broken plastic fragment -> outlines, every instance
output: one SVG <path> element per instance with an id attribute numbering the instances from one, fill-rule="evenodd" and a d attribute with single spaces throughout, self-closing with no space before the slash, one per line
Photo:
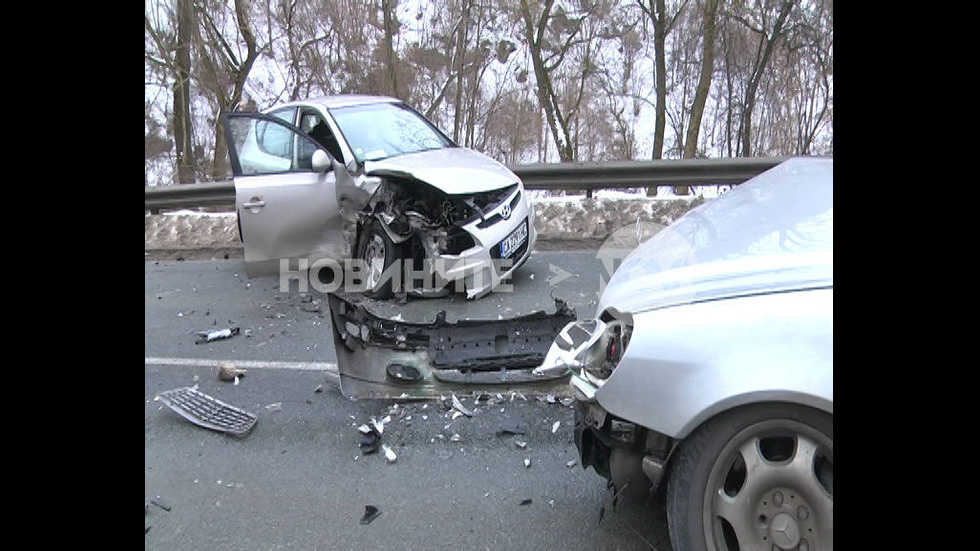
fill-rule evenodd
<path id="1" fill-rule="evenodd" d="M 530 505 L 533 502 L 532 499 L 525 499 L 520 502 L 521 507 L 522 506 Z"/>
<path id="2" fill-rule="evenodd" d="M 460 412 L 468 417 L 472 417 L 473 412 L 464 407 L 458 398 L 453 393 L 452 398 L 453 406 Z"/>
<path id="3" fill-rule="evenodd" d="M 397 458 L 396 454 L 386 445 L 382 445 L 382 449 L 385 457 L 385 461 L 390 464 L 396 462 Z"/>
<path id="4" fill-rule="evenodd" d="M 522 441 L 515 441 L 514 443 L 516 447 L 517 447 L 521 449 L 525 449 L 527 445 L 527 443 Z"/>
<path id="5" fill-rule="evenodd" d="M 556 433 L 561 423 L 560 421 L 556 421 L 553 425 L 552 428 L 552 432 L 553 434 Z"/>
<path id="6" fill-rule="evenodd" d="M 150 503 L 166 511 L 170 511 L 171 507 L 158 496 L 150 500 Z"/>
<path id="7" fill-rule="evenodd" d="M 365 512 L 360 520 L 360 524 L 365 525 L 370 523 L 381 515 L 381 513 L 377 507 L 368 504 L 365 508 Z"/>
<path id="8" fill-rule="evenodd" d="M 454 411 L 451 418 L 453 420 L 458 419 L 456 418 L 460 417 L 464 415 L 462 413 L 458 411 Z"/>
<path id="9" fill-rule="evenodd" d="M 527 425 L 522 419 L 518 420 L 514 420 L 508 419 L 501 423 L 500 428 L 500 432 L 514 434 L 525 434 L 527 431 Z"/>
<path id="10" fill-rule="evenodd" d="M 194 344 L 201 344 L 229 338 L 239 333 L 239 327 L 234 327 L 210 332 L 204 331 L 197 332 L 198 339 Z"/>
<path id="11" fill-rule="evenodd" d="M 282 404 L 281 402 L 277 402 L 275 403 L 269 404 L 264 407 L 269 411 L 274 412 L 281 411 L 282 409 Z"/>
<path id="12" fill-rule="evenodd" d="M 574 398 L 570 397 L 560 398 L 560 403 L 564 406 L 569 406 L 574 402 Z"/>
<path id="13" fill-rule="evenodd" d="M 570 468 L 575 466 L 577 464 L 577 460 L 575 459 L 571 460 L 566 463 L 566 466 Z"/>
<path id="14" fill-rule="evenodd" d="M 450 439 L 453 442 L 459 442 L 461 438 L 459 434 L 458 433 L 454 433 Z"/>
<path id="15" fill-rule="evenodd" d="M 529 468 L 531 464 L 531 462 L 530 458 L 525 458 L 524 460 L 524 464 L 526 468 Z"/>

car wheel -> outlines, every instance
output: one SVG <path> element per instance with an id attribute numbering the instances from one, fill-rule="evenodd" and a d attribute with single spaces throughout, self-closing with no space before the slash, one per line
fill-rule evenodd
<path id="1" fill-rule="evenodd" d="M 680 445 L 669 477 L 667 501 L 668 524 L 673 548 L 678 551 L 697 550 L 728 551 L 751 549 L 812 551 L 833 548 L 833 418 L 826 413 L 785 403 L 741 408 L 714 418 L 700 427 Z"/>
<path id="2" fill-rule="evenodd" d="M 387 299 L 393 295 L 392 280 L 388 278 L 382 282 L 382 275 L 397 259 L 397 250 L 393 243 L 384 230 L 376 223 L 372 223 L 365 227 L 359 244 L 357 257 L 366 262 L 365 284 L 366 290 L 364 294 L 374 299 Z"/>

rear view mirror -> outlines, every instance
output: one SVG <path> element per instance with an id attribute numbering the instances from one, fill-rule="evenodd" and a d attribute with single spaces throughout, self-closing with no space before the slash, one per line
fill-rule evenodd
<path id="1" fill-rule="evenodd" d="M 330 157 L 323 149 L 317 149 L 312 156 L 312 169 L 316 172 L 320 172 L 320 173 L 328 171 L 332 166 L 332 162 Z"/>

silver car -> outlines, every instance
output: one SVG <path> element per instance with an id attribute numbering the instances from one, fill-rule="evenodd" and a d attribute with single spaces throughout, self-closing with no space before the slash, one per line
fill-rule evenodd
<path id="1" fill-rule="evenodd" d="M 674 551 L 754 549 L 833 549 L 833 159 L 793 158 L 694 210 L 635 249 L 614 274 L 602 296 L 594 319 L 570 323 L 559 333 L 538 373 L 551 374 L 569 369 L 576 400 L 575 438 L 584 468 L 590 466 L 613 483 L 619 496 L 666 501 L 669 529 Z"/>
<path id="2" fill-rule="evenodd" d="M 334 96 L 282 104 L 261 113 L 233 113 L 222 116 L 234 178 L 239 226 L 249 275 L 279 272 L 282 282 L 309 276 L 309 282 L 334 292 L 343 281 L 344 290 L 362 291 L 378 299 L 402 290 L 417 295 L 441 295 L 455 288 L 473 298 L 487 294 L 528 259 L 536 239 L 533 210 L 519 178 L 500 162 L 455 144 L 421 115 L 397 99 L 372 96 Z"/>

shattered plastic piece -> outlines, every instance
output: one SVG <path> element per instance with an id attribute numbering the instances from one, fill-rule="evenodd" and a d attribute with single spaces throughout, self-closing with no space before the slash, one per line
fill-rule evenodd
<path id="1" fill-rule="evenodd" d="M 320 385 L 319 385 L 315 388 L 314 393 L 321 393 L 323 392 L 323 388 L 322 384 Z"/>
<path id="2" fill-rule="evenodd" d="M 275 402 L 277 403 L 272 403 L 265 406 L 265 407 L 268 411 L 273 412 L 281 411 L 282 409 L 282 403 L 280 402 Z"/>
<path id="3" fill-rule="evenodd" d="M 251 431 L 257 421 L 257 417 L 253 414 L 207 395 L 192 387 L 164 391 L 158 396 L 167 406 L 186 419 L 202 427 L 239 436 L 243 436 Z"/>
<path id="4" fill-rule="evenodd" d="M 522 506 L 524 506 L 532 504 L 533 500 L 531 499 L 525 499 L 521 501 L 519 505 Z"/>
<path id="5" fill-rule="evenodd" d="M 549 499 L 548 503 L 553 509 L 554 507 L 554 503 L 555 503 L 554 499 L 550 500 Z"/>
<path id="6" fill-rule="evenodd" d="M 564 406 L 569 406 L 574 402 L 574 398 L 570 397 L 560 398 L 560 403 Z"/>
<path id="7" fill-rule="evenodd" d="M 450 439 L 453 442 L 459 442 L 461 438 L 459 434 L 458 433 L 454 433 Z"/>
<path id="8" fill-rule="evenodd" d="M 236 381 L 239 376 L 244 376 L 247 370 L 240 369 L 235 367 L 234 363 L 230 362 L 220 362 L 217 367 L 217 375 L 219 380 L 228 382 L 229 381 Z"/>
<path id="9" fill-rule="evenodd" d="M 238 327 L 233 328 L 228 328 L 216 331 L 202 331 L 195 333 L 198 335 L 198 339 L 194 344 L 201 344 L 230 338 L 240 333 Z"/>
<path id="10" fill-rule="evenodd" d="M 150 500 L 150 503 L 166 511 L 170 511 L 171 507 L 158 496 Z"/>
<path id="11" fill-rule="evenodd" d="M 382 449 L 385 457 L 385 461 L 390 464 L 396 462 L 397 458 L 396 454 L 386 445 L 382 445 Z"/>
<path id="12" fill-rule="evenodd" d="M 554 393 L 549 393 L 546 397 L 546 401 L 551 404 L 555 404 L 556 400 Z"/>
<path id="13" fill-rule="evenodd" d="M 365 512 L 360 521 L 360 525 L 366 525 L 370 523 L 381 515 L 380 510 L 376 506 L 368 505 L 365 508 Z"/>
<path id="14" fill-rule="evenodd" d="M 452 398 L 453 406 L 459 411 L 463 414 L 469 417 L 473 417 L 473 412 L 464 407 L 458 398 L 453 393 Z"/>
<path id="15" fill-rule="evenodd" d="M 566 466 L 570 468 L 575 466 L 577 464 L 577 460 L 575 459 L 571 460 L 566 463 Z"/>
<path id="16" fill-rule="evenodd" d="M 500 432 L 514 434 L 518 434 L 522 435 L 527 433 L 527 425 L 522 419 L 518 420 L 511 420 L 509 419 L 501 423 L 500 428 Z"/>
<path id="17" fill-rule="evenodd" d="M 514 443 L 516 447 L 517 447 L 521 449 L 525 449 L 527 445 L 527 443 L 522 441 L 515 441 Z"/>
<path id="18" fill-rule="evenodd" d="M 370 420 L 372 426 L 379 436 L 383 434 L 385 421 L 383 419 L 381 422 L 377 421 L 373 416 Z M 391 418 L 386 417 L 387 420 Z"/>
<path id="19" fill-rule="evenodd" d="M 464 415 L 462 413 L 458 411 L 454 411 L 451 418 L 453 420 L 458 419 L 456 418 L 460 417 Z"/>
<path id="20" fill-rule="evenodd" d="M 531 464 L 531 462 L 530 458 L 525 458 L 524 460 L 524 464 L 526 468 L 529 468 Z"/>
<path id="21" fill-rule="evenodd" d="M 552 432 L 553 434 L 556 433 L 561 423 L 560 421 L 556 421 L 553 425 L 552 428 Z"/>
<path id="22" fill-rule="evenodd" d="M 373 430 L 363 435 L 361 441 L 359 442 L 359 446 L 365 455 L 369 455 L 378 452 L 378 445 L 380 438 Z"/>
<path id="23" fill-rule="evenodd" d="M 363 424 L 356 429 L 363 434 L 368 434 L 374 431 L 373 430 L 372 428 L 366 424 Z"/>

